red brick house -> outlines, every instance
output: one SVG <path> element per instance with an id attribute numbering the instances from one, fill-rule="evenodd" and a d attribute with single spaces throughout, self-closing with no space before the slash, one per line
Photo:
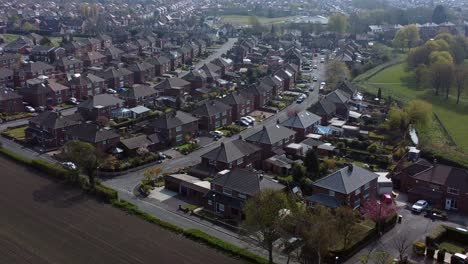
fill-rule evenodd
<path id="1" fill-rule="evenodd" d="M 129 66 L 129 70 L 133 72 L 134 74 L 134 82 L 137 83 L 144 83 L 153 80 L 155 76 L 155 66 L 147 62 L 142 62 L 140 63 L 136 63 Z"/>
<path id="2" fill-rule="evenodd" d="M 86 52 L 82 57 L 83 62 L 85 67 L 98 66 L 103 66 L 106 62 L 107 57 L 100 53 L 95 51 L 90 51 L 92 52 Z"/>
<path id="3" fill-rule="evenodd" d="M 164 80 L 160 83 L 155 86 L 156 91 L 157 90 L 162 91 L 163 95 L 168 96 L 181 97 L 185 95 L 185 94 L 189 94 L 191 90 L 191 84 L 188 82 L 182 79 L 175 77 L 173 78 L 168 78 Z"/>
<path id="4" fill-rule="evenodd" d="M 0 54 L 0 68 L 7 68 L 12 69 L 20 64 L 20 55 L 18 54 L 12 54 L 6 53 L 4 54 Z"/>
<path id="5" fill-rule="evenodd" d="M 263 128 L 245 139 L 248 142 L 258 146 L 262 149 L 262 160 L 268 159 L 270 157 L 275 155 L 284 153 L 283 149 L 291 143 L 294 143 L 295 137 L 296 132 L 283 126 L 277 124 L 269 126 L 263 126 Z"/>
<path id="6" fill-rule="evenodd" d="M 60 104 L 66 102 L 70 98 L 71 94 L 69 87 L 63 85 L 51 80 L 44 79 L 40 79 L 36 78 L 27 81 L 27 86 L 19 90 L 21 95 L 23 96 L 23 100 L 29 103 L 35 107 L 42 106 L 55 105 Z"/>
<path id="7" fill-rule="evenodd" d="M 7 87 L 14 87 L 14 71 L 10 69 L 6 68 L 0 68 L 0 87 L 4 86 Z"/>
<path id="8" fill-rule="evenodd" d="M 40 62 L 30 62 L 22 65 L 22 66 L 15 75 L 15 86 L 23 86 L 25 82 L 26 81 L 35 78 L 39 77 L 41 75 L 48 76 L 55 72 L 55 67 L 51 65 L 38 61 Z"/>
<path id="9" fill-rule="evenodd" d="M 459 212 L 464 214 L 468 214 L 468 172 L 466 169 L 458 168 L 440 164 L 432 164 L 422 159 L 412 162 L 406 162 L 398 165 L 392 177 L 393 182 L 395 187 L 408 194 L 408 202 L 415 202 L 418 200 L 426 200 L 430 204 L 436 208 Z"/>
<path id="10" fill-rule="evenodd" d="M 360 167 L 354 164 L 351 164 L 315 182 L 312 186 L 313 195 L 306 198 L 309 204 L 320 204 L 328 207 L 335 208 L 346 205 L 356 209 L 360 207 L 366 200 L 376 198 L 378 189 L 377 183 L 378 175 L 366 169 Z"/>
<path id="11" fill-rule="evenodd" d="M 113 61 L 120 61 L 121 57 L 124 53 L 122 50 L 114 46 L 110 46 L 105 49 L 104 54 L 106 57 L 107 63 L 109 63 Z"/>
<path id="12" fill-rule="evenodd" d="M 103 71 L 99 71 L 95 74 L 103 79 L 104 79 L 108 88 L 118 89 L 124 87 L 131 87 L 134 83 L 134 73 L 128 69 L 119 67 L 115 68 L 111 67 Z"/>
<path id="13" fill-rule="evenodd" d="M 131 88 L 120 94 L 120 98 L 126 101 L 126 106 L 129 107 L 135 107 L 138 105 L 148 106 L 152 106 L 155 104 L 156 96 L 157 98 L 157 93 L 155 89 L 150 86 L 146 85 L 139 84 L 135 84 Z"/>
<path id="14" fill-rule="evenodd" d="M 202 88 L 206 88 L 207 81 L 207 77 L 204 71 L 200 70 L 192 70 L 181 78 L 191 83 L 191 92 L 193 95 L 193 92 L 197 89 Z"/>
<path id="15" fill-rule="evenodd" d="M 68 129 L 75 129 L 78 125 L 80 123 L 67 116 L 63 116 L 60 112 L 45 111 L 34 117 L 29 120 L 29 126 L 26 130 L 26 139 L 34 143 L 38 144 L 47 148 L 56 147 L 60 146 L 66 143 L 66 139 L 65 132 Z"/>
<path id="16" fill-rule="evenodd" d="M 83 99 L 92 96 L 104 93 L 106 88 L 105 80 L 93 74 L 88 73 L 86 74 L 76 74 L 72 75 L 70 80 L 68 82 L 68 86 L 70 86 L 71 93 L 71 97 L 79 99 Z"/>
<path id="17" fill-rule="evenodd" d="M 169 113 L 157 119 L 150 122 L 148 126 L 153 133 L 157 133 L 159 137 L 161 142 L 164 142 L 167 146 L 171 146 L 178 145 L 184 142 L 185 138 L 189 138 L 193 139 L 198 133 L 198 119 L 187 113 L 180 111 L 174 111 L 176 112 Z"/>
<path id="18" fill-rule="evenodd" d="M 321 124 L 328 125 L 328 121 L 336 115 L 336 105 L 332 102 L 331 101 L 326 99 L 327 98 L 322 98 L 322 99 L 310 108 L 311 112 L 321 117 Z"/>
<path id="19" fill-rule="evenodd" d="M 66 57 L 55 61 L 53 65 L 57 68 L 55 69 L 60 72 L 73 74 L 77 73 L 81 73 L 83 70 L 84 65 L 83 61 L 80 60 L 73 57 Z"/>
<path id="20" fill-rule="evenodd" d="M 263 82 L 261 83 L 252 85 L 247 88 L 247 92 L 253 95 L 254 97 L 254 105 L 255 109 L 260 109 L 268 105 L 266 104 L 271 101 L 274 97 L 273 91 L 273 87 Z"/>
<path id="21" fill-rule="evenodd" d="M 0 113 L 17 113 L 22 112 L 24 111 L 24 107 L 22 103 L 23 99 L 23 97 L 9 88 L 0 88 Z"/>
<path id="22" fill-rule="evenodd" d="M 89 120 L 97 120 L 97 118 L 102 116 L 110 119 L 114 117 L 118 111 L 124 104 L 123 100 L 113 95 L 109 94 L 100 94 L 91 97 L 84 101 L 79 104 L 77 109 L 80 114 L 84 117 Z"/>
<path id="23" fill-rule="evenodd" d="M 66 129 L 66 137 L 67 141 L 73 140 L 77 140 L 89 143 L 95 146 L 97 150 L 101 151 L 103 153 L 107 153 L 113 150 L 120 142 L 120 135 L 111 130 L 102 128 L 99 125 L 91 123 L 82 123 L 72 129 Z"/>
<path id="24" fill-rule="evenodd" d="M 267 189 L 276 190 L 284 190 L 285 186 L 274 181 L 255 172 L 245 169 L 235 169 L 230 171 L 225 171 L 221 173 L 211 181 L 210 191 L 205 195 L 206 201 L 205 208 L 226 218 L 244 219 L 244 216 L 242 211 L 246 201 L 251 197 Z"/>
<path id="25" fill-rule="evenodd" d="M 261 165 L 261 149 L 257 146 L 247 142 L 241 139 L 225 142 L 227 143 L 222 142 L 220 146 L 206 153 L 201 156 L 201 163 L 203 167 L 212 169 L 213 171 L 218 172 L 226 169 L 243 168 L 259 168 Z"/>
<path id="26" fill-rule="evenodd" d="M 316 126 L 320 124 L 321 117 L 310 112 L 305 111 L 295 113 L 286 120 L 280 124 L 283 126 L 291 129 L 296 132 L 296 142 L 299 142 L 305 139 L 306 135 L 313 133 Z"/>
<path id="27" fill-rule="evenodd" d="M 148 62 L 153 65 L 155 66 L 155 76 L 160 76 L 167 73 L 171 71 L 171 60 L 165 56 L 161 56 L 157 58 L 152 58 L 148 59 Z"/>
<path id="28" fill-rule="evenodd" d="M 247 93 L 243 90 L 239 91 L 236 91 L 227 95 L 220 100 L 227 105 L 231 106 L 232 110 L 232 115 L 231 120 L 235 121 L 255 110 L 254 105 L 254 96 L 249 93 Z"/>
<path id="29" fill-rule="evenodd" d="M 212 100 L 202 104 L 198 107 L 192 111 L 192 114 L 199 119 L 199 129 L 203 131 L 213 131 L 222 126 L 229 125 L 232 123 L 232 109 L 230 106 L 223 103 L 219 101 Z"/>

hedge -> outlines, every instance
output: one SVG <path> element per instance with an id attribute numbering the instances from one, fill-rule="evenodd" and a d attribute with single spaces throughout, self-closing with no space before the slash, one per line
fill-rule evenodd
<path id="1" fill-rule="evenodd" d="M 185 230 L 180 227 L 175 225 L 168 222 L 163 221 L 139 209 L 136 205 L 124 200 L 114 199 L 111 202 L 113 206 L 114 206 L 128 213 L 139 217 L 146 221 L 151 223 L 156 224 L 164 228 L 179 234 L 183 233 L 184 231 Z"/>
<path id="2" fill-rule="evenodd" d="M 116 199 L 118 199 L 118 195 L 117 191 L 113 189 L 108 187 L 101 184 L 97 184 L 99 185 L 96 185 L 93 191 L 94 194 L 100 198 L 104 199 L 111 202 Z"/>
<path id="3" fill-rule="evenodd" d="M 57 178 L 65 180 L 69 180 L 70 178 L 70 171 L 69 171 L 62 167 L 58 165 L 48 162 L 41 160 L 32 160 L 31 162 L 31 166 L 36 169 L 43 172 L 48 175 L 53 176 Z"/>
<path id="4" fill-rule="evenodd" d="M 17 161 L 23 164 L 27 165 L 31 165 L 31 160 L 24 157 L 16 153 L 2 147 L 0 147 L 0 153 L 1 153 L 5 156 L 15 161 Z"/>
<path id="5" fill-rule="evenodd" d="M 252 253 L 245 249 L 236 246 L 226 242 L 222 240 L 207 234 L 197 229 L 188 229 L 184 231 L 184 236 L 185 236 L 193 240 L 201 242 L 209 246 L 223 251 L 233 256 L 236 256 L 242 259 L 253 263 L 264 264 L 268 263 L 268 260 L 264 258 Z"/>

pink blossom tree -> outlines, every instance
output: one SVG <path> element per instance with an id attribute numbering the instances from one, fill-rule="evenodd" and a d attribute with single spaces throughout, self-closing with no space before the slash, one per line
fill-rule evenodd
<path id="1" fill-rule="evenodd" d="M 378 227 L 379 234 L 380 234 L 381 228 L 382 223 L 386 221 L 389 218 L 395 215 L 396 211 L 396 207 L 394 202 L 389 203 L 385 203 L 381 201 L 375 199 L 371 199 L 364 202 L 360 210 L 363 216 L 375 222 Z"/>

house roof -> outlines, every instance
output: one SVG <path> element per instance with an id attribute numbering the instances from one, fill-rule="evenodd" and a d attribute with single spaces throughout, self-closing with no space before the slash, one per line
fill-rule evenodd
<path id="1" fill-rule="evenodd" d="M 295 115 L 282 122 L 281 125 L 282 125 L 289 128 L 297 128 L 301 129 L 308 128 L 312 126 L 321 120 L 321 117 L 312 113 L 308 111 L 303 111 L 301 112 L 293 114 Z"/>
<path id="2" fill-rule="evenodd" d="M 97 74 L 101 77 L 107 80 L 111 79 L 115 79 L 126 76 L 133 75 L 133 72 L 125 68 L 115 68 L 111 67 L 102 72 L 98 72 Z"/>
<path id="3" fill-rule="evenodd" d="M 320 101 L 311 108 L 314 113 L 320 116 L 327 115 L 331 115 L 335 113 L 336 111 L 336 107 L 334 103 L 329 100 L 325 99 L 327 98 L 322 98 Z"/>
<path id="4" fill-rule="evenodd" d="M 243 91 L 238 91 L 229 94 L 222 98 L 221 101 L 226 104 L 231 106 L 235 105 L 246 104 L 248 100 L 252 100 L 252 95 Z"/>
<path id="5" fill-rule="evenodd" d="M 344 194 L 349 194 L 360 188 L 373 180 L 378 178 L 378 175 L 368 170 L 358 166 L 354 164 L 350 164 L 350 165 L 343 168 L 315 182 L 314 185 L 315 186 L 330 190 Z"/>
<path id="6" fill-rule="evenodd" d="M 205 72 L 202 70 L 191 70 L 189 73 L 184 76 L 183 75 L 183 79 L 190 82 L 191 81 L 207 80 L 206 79 L 207 77 Z"/>
<path id="7" fill-rule="evenodd" d="M 67 90 L 70 88 L 59 83 L 51 81 L 50 80 L 47 84 L 47 85 L 52 91 L 57 92 L 65 90 Z"/>
<path id="8" fill-rule="evenodd" d="M 119 56 L 123 54 L 125 52 L 120 49 L 114 46 L 113 46 L 106 48 L 106 49 L 104 53 L 106 55 L 108 55 L 114 57 L 114 58 Z"/>
<path id="9" fill-rule="evenodd" d="M 263 126 L 263 128 L 257 132 L 250 136 L 246 138 L 246 141 L 258 143 L 263 144 L 267 144 L 271 145 L 281 141 L 284 139 L 288 138 L 291 136 L 295 135 L 296 132 L 290 129 L 280 125 L 276 124 L 266 127 L 268 126 Z"/>
<path id="10" fill-rule="evenodd" d="M 147 62 L 140 62 L 138 63 L 133 64 L 129 67 L 129 71 L 130 70 L 134 72 L 139 72 L 146 71 L 152 69 L 154 70 L 154 66 L 151 64 Z"/>
<path id="11" fill-rule="evenodd" d="M 415 179 L 440 185 L 454 187 L 459 189 L 468 191 L 468 171 L 464 169 L 449 166 L 440 164 L 435 164 L 437 165 L 431 167 L 416 174 L 412 177 Z"/>
<path id="12" fill-rule="evenodd" d="M 85 101 L 81 102 L 78 106 L 78 108 L 84 108 L 91 109 L 96 107 L 99 106 L 105 107 L 114 105 L 119 104 L 123 104 L 123 100 L 113 95 L 109 94 L 100 94 L 89 98 Z"/>
<path id="13" fill-rule="evenodd" d="M 15 75 L 14 74 L 13 70 L 11 70 L 7 68 L 0 68 L 0 78 L 5 78 L 11 76 Z"/>
<path id="14" fill-rule="evenodd" d="M 323 205 L 330 208 L 337 208 L 341 206 L 340 202 L 333 196 L 330 196 L 326 194 L 322 194 L 318 193 L 319 194 L 314 194 L 310 196 L 306 197 L 306 201 L 307 200 L 310 202 L 315 204 L 315 203 Z"/>
<path id="15" fill-rule="evenodd" d="M 148 59 L 148 62 L 155 65 L 161 65 L 166 64 L 170 62 L 170 59 L 165 56 L 161 56 L 157 58 L 152 58 Z"/>
<path id="16" fill-rule="evenodd" d="M 91 123 L 81 123 L 76 128 L 67 130 L 66 133 L 73 138 L 90 143 L 96 143 L 111 139 L 120 137 L 119 135 L 111 130 L 103 129 L 99 125 Z"/>
<path id="17" fill-rule="evenodd" d="M 54 64 L 54 65 L 59 66 L 64 66 L 64 67 L 76 64 L 84 63 L 79 59 L 65 57 L 55 61 Z"/>
<path id="18" fill-rule="evenodd" d="M 334 90 L 325 96 L 326 99 L 336 104 L 345 104 L 349 101 L 350 97 L 344 92 L 341 90 Z"/>
<path id="19" fill-rule="evenodd" d="M 15 92 L 9 89 L 5 88 L 0 88 L 0 101 L 10 100 L 13 99 L 22 98 L 22 96 Z"/>
<path id="20" fill-rule="evenodd" d="M 260 150 L 260 148 L 252 144 L 240 139 L 235 140 L 231 141 L 224 143 L 224 142 L 218 147 L 201 156 L 202 158 L 206 158 L 210 160 L 215 160 L 219 162 L 228 163 L 238 160 L 244 157 L 252 154 Z"/>
<path id="21" fill-rule="evenodd" d="M 99 60 L 107 57 L 98 52 L 88 52 L 84 54 L 82 59 L 85 60 L 91 61 L 94 60 Z"/>
<path id="22" fill-rule="evenodd" d="M 231 109 L 231 106 L 227 105 L 226 104 L 216 100 L 212 100 L 202 104 L 198 107 L 192 111 L 192 114 L 199 116 L 212 116 L 216 114 L 224 112 Z"/>
<path id="23" fill-rule="evenodd" d="M 27 72 L 32 72 L 34 73 L 49 70 L 53 70 L 54 68 L 54 67 L 46 63 L 39 61 L 37 62 L 31 62 L 24 65 L 24 70 Z"/>
<path id="24" fill-rule="evenodd" d="M 34 117 L 32 117 L 29 122 L 48 129 L 54 129 L 65 128 L 79 124 L 80 123 L 66 116 L 64 116 L 57 112 L 45 111 Z"/>
<path id="25" fill-rule="evenodd" d="M 141 136 L 131 137 L 133 138 L 123 139 L 121 140 L 121 144 L 130 150 L 135 150 L 141 147 L 146 147 L 150 146 L 154 144 L 146 135 L 139 135 Z"/>
<path id="26" fill-rule="evenodd" d="M 184 89 L 184 88 L 189 86 L 190 84 L 189 82 L 185 80 L 180 78 L 175 77 L 173 78 L 168 78 L 163 81 L 155 86 L 155 89 L 159 90 L 174 89 Z"/>
<path id="27" fill-rule="evenodd" d="M 219 176 L 213 179 L 211 182 L 213 184 L 219 185 L 232 190 L 252 196 L 266 189 L 281 190 L 285 188 L 285 186 L 281 184 L 275 182 L 265 177 L 261 176 L 254 172 L 244 169 L 234 169 L 225 174 Z"/>
<path id="28" fill-rule="evenodd" d="M 177 112 L 169 113 L 162 117 L 157 119 L 150 122 L 149 125 L 151 127 L 163 129 L 170 129 L 197 121 L 198 119 L 189 114 L 182 111 L 175 111 Z"/>
<path id="29" fill-rule="evenodd" d="M 134 84 L 131 89 L 128 89 L 120 95 L 124 98 L 138 99 L 139 98 L 151 96 L 155 94 L 156 92 L 156 90 L 151 87 L 147 85 L 138 84 Z"/>
<path id="30" fill-rule="evenodd" d="M 346 93 L 348 98 L 353 96 L 357 91 L 357 87 L 353 84 L 347 80 L 345 80 L 338 83 L 335 88 L 342 91 Z"/>

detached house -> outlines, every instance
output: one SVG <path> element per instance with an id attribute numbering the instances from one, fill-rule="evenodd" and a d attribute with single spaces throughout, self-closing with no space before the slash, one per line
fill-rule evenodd
<path id="1" fill-rule="evenodd" d="M 378 185 L 377 183 L 378 175 L 368 170 L 353 164 L 351 164 L 315 182 L 312 187 L 313 195 L 306 198 L 310 204 L 320 204 L 328 207 L 335 208 L 345 205 L 355 208 L 359 208 L 364 201 L 377 197 Z"/>
<path id="2" fill-rule="evenodd" d="M 221 173 L 211 181 L 210 191 L 205 195 L 206 201 L 205 208 L 225 217 L 230 218 L 243 219 L 244 216 L 242 211 L 246 201 L 251 197 L 267 189 L 278 190 L 286 189 L 284 185 L 277 183 L 272 180 L 252 171 L 244 169 L 234 169 L 234 170 Z"/>
<path id="3" fill-rule="evenodd" d="M 151 132 L 159 134 L 160 141 L 165 143 L 168 145 L 176 145 L 180 144 L 184 142 L 185 138 L 193 138 L 197 135 L 198 131 L 198 119 L 187 113 L 181 111 L 178 111 L 167 114 L 164 116 L 150 122 L 148 126 L 152 130 Z"/>
<path id="4" fill-rule="evenodd" d="M 78 112 L 86 118 L 91 120 L 95 120 L 99 117 L 103 116 L 109 119 L 114 117 L 117 113 L 119 109 L 124 105 L 124 101 L 117 97 L 113 95 L 107 94 L 100 94 L 91 97 L 85 101 L 81 102 L 78 106 Z"/>
<path id="5" fill-rule="evenodd" d="M 296 131 L 296 142 L 300 142 L 309 134 L 314 132 L 314 127 L 320 124 L 321 117 L 310 112 L 306 111 L 301 111 L 303 112 L 298 112 L 288 118 L 288 119 L 281 123 L 282 126 L 289 128 Z"/>
<path id="6" fill-rule="evenodd" d="M 53 147 L 57 147 L 66 143 L 65 133 L 67 129 L 72 129 L 76 128 L 79 123 L 71 118 L 63 115 L 59 112 L 45 111 L 34 117 L 29 120 L 29 126 L 26 130 L 26 138 L 30 141 L 34 143 L 39 144 L 47 148 Z"/>
<path id="7" fill-rule="evenodd" d="M 278 124 L 269 126 L 263 126 L 263 128 L 245 139 L 246 141 L 258 146 L 262 149 L 262 160 L 266 159 L 277 154 L 284 154 L 284 148 L 291 143 L 294 143 L 295 137 L 296 132 L 292 130 Z"/>
<path id="8" fill-rule="evenodd" d="M 212 100 L 204 103 L 192 111 L 192 113 L 195 117 L 199 118 L 199 129 L 205 131 L 213 131 L 222 126 L 228 125 L 232 123 L 232 109 L 230 106 L 223 103 L 219 101 Z"/>

